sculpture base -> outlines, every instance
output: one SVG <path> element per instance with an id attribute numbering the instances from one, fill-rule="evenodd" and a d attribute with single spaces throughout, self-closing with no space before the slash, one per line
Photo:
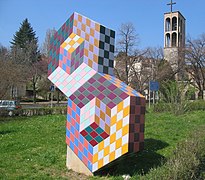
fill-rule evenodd
<path id="1" fill-rule="evenodd" d="M 77 156 L 69 147 L 70 146 L 67 146 L 67 150 L 66 165 L 68 169 L 71 169 L 76 172 L 81 173 L 82 173 L 89 176 L 93 176 L 93 174 L 85 165 Z"/>

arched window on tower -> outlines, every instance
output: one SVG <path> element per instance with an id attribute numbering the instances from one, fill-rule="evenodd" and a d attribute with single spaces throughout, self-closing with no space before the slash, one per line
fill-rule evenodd
<path id="1" fill-rule="evenodd" d="M 177 35 L 174 31 L 174 33 L 172 33 L 172 47 L 176 47 L 177 43 Z"/>
<path id="2" fill-rule="evenodd" d="M 172 29 L 173 31 L 177 30 L 177 19 L 178 18 L 174 17 L 172 19 Z"/>
<path id="3" fill-rule="evenodd" d="M 171 43 L 170 45 L 170 34 L 168 33 L 166 34 L 165 43 L 165 47 L 170 47 Z"/>
<path id="4" fill-rule="evenodd" d="M 170 18 L 166 18 L 165 27 L 165 31 L 170 31 L 170 25 L 171 27 L 170 22 Z"/>

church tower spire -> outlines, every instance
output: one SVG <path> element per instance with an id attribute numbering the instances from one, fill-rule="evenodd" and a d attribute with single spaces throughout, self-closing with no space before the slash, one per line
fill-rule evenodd
<path id="1" fill-rule="evenodd" d="M 167 13 L 164 13 L 164 57 L 170 64 L 174 72 L 178 72 L 181 68 L 183 66 L 184 60 L 184 55 L 183 50 L 185 46 L 185 21 L 186 21 L 183 15 L 178 11 L 172 11 L 173 9 L 172 5 L 177 4 L 174 2 L 173 4 L 172 0 L 170 0 L 172 1 L 166 5 L 171 5 L 171 11 Z"/>

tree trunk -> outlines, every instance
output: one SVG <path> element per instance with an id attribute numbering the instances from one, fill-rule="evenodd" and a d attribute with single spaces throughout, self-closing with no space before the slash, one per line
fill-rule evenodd
<path id="1" fill-rule="evenodd" d="M 33 84 L 33 103 L 36 104 L 36 85 L 34 81 Z"/>

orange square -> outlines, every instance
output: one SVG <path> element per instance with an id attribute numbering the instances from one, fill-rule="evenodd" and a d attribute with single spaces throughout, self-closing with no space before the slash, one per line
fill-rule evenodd
<path id="1" fill-rule="evenodd" d="M 98 152 L 102 150 L 104 147 L 104 141 L 103 141 L 99 143 L 98 146 Z"/>
<path id="2" fill-rule="evenodd" d="M 128 105 L 127 107 L 123 109 L 123 117 L 126 117 L 129 113 L 130 107 Z"/>
<path id="3" fill-rule="evenodd" d="M 105 131 L 108 135 L 110 132 L 110 128 L 106 123 L 105 125 Z"/>
<path id="4" fill-rule="evenodd" d="M 99 125 L 100 123 L 100 119 L 96 114 L 95 116 L 95 123 Z"/>
<path id="5" fill-rule="evenodd" d="M 116 123 L 117 119 L 117 115 L 116 115 L 112 117 L 111 120 L 111 125 L 114 125 Z"/>
<path id="6" fill-rule="evenodd" d="M 122 145 L 122 139 L 121 138 L 117 140 L 116 143 L 116 149 L 120 148 Z"/>
<path id="7" fill-rule="evenodd" d="M 100 101 L 97 97 L 96 99 L 96 105 L 99 109 L 100 107 Z"/>
<path id="8" fill-rule="evenodd" d="M 98 161 L 98 153 L 94 154 L 93 158 L 93 162 L 91 163 L 94 163 Z"/>
<path id="9" fill-rule="evenodd" d="M 75 43 L 74 39 L 73 41 L 72 39 L 69 43 L 69 45 L 73 46 Z"/>
<path id="10" fill-rule="evenodd" d="M 112 144 L 116 139 L 116 133 L 115 133 L 111 135 L 110 138 L 110 144 Z"/>
<path id="11" fill-rule="evenodd" d="M 121 120 L 119 121 L 118 121 L 116 126 L 116 130 L 118 130 L 122 128 L 122 120 Z"/>
<path id="12" fill-rule="evenodd" d="M 94 50 L 93 45 L 90 44 L 89 46 L 89 50 L 92 52 L 93 52 L 93 48 Z"/>
<path id="13" fill-rule="evenodd" d="M 129 125 L 127 125 L 123 127 L 122 130 L 122 136 L 123 136 L 129 133 Z"/>
<path id="14" fill-rule="evenodd" d="M 106 106 L 106 113 L 110 118 L 111 116 L 111 109 Z"/>
<path id="15" fill-rule="evenodd" d="M 82 31 L 84 31 L 85 33 L 86 28 L 85 24 L 82 24 L 81 27 Z"/>
<path id="16" fill-rule="evenodd" d="M 88 57 L 88 51 L 85 47 L 84 51 L 84 55 Z"/>
<path id="17" fill-rule="evenodd" d="M 101 111 L 100 112 L 100 118 L 104 120 L 105 120 L 105 113 Z"/>
<path id="18" fill-rule="evenodd" d="M 90 31 L 90 35 L 94 37 L 94 29 L 91 28 Z"/>
<path id="19" fill-rule="evenodd" d="M 77 35 L 80 36 L 81 36 L 81 30 L 79 29 L 77 29 Z"/>
<path id="20" fill-rule="evenodd" d="M 124 154 L 128 152 L 128 144 L 126 144 L 122 146 L 122 154 Z"/>
<path id="21" fill-rule="evenodd" d="M 117 112 L 120 112 L 123 108 L 123 101 L 121 101 L 117 106 Z"/>
<path id="22" fill-rule="evenodd" d="M 100 32 L 100 26 L 97 22 L 95 25 L 95 30 L 99 32 Z"/>
<path id="23" fill-rule="evenodd" d="M 92 67 L 93 62 L 91 61 L 93 60 L 88 59 L 88 66 Z"/>
<path id="24" fill-rule="evenodd" d="M 90 26 L 91 22 L 89 19 L 86 19 L 86 25 L 89 26 Z"/>
<path id="25" fill-rule="evenodd" d="M 78 21 L 82 22 L 82 16 L 80 15 L 78 15 Z"/>
<path id="26" fill-rule="evenodd" d="M 94 39 L 94 45 L 97 47 L 99 47 L 99 41 L 96 39 Z"/>
<path id="27" fill-rule="evenodd" d="M 88 42 L 89 40 L 89 36 L 86 32 L 85 37 L 85 38 Z"/>
<path id="28" fill-rule="evenodd" d="M 98 63 L 98 56 L 94 54 L 93 53 L 93 58 L 94 62 Z"/>
<path id="29" fill-rule="evenodd" d="M 114 160 L 115 158 L 115 151 L 111 153 L 109 159 L 110 162 Z"/>
<path id="30" fill-rule="evenodd" d="M 98 161 L 98 168 L 101 168 L 103 165 L 103 159 L 102 159 Z"/>
<path id="31" fill-rule="evenodd" d="M 76 36 L 73 32 L 69 37 L 72 39 Z"/>
<path id="32" fill-rule="evenodd" d="M 77 20 L 74 20 L 74 26 L 77 26 Z"/>
<path id="33" fill-rule="evenodd" d="M 104 147 L 104 156 L 105 156 L 109 154 L 110 147 L 108 145 L 105 149 Z"/>

